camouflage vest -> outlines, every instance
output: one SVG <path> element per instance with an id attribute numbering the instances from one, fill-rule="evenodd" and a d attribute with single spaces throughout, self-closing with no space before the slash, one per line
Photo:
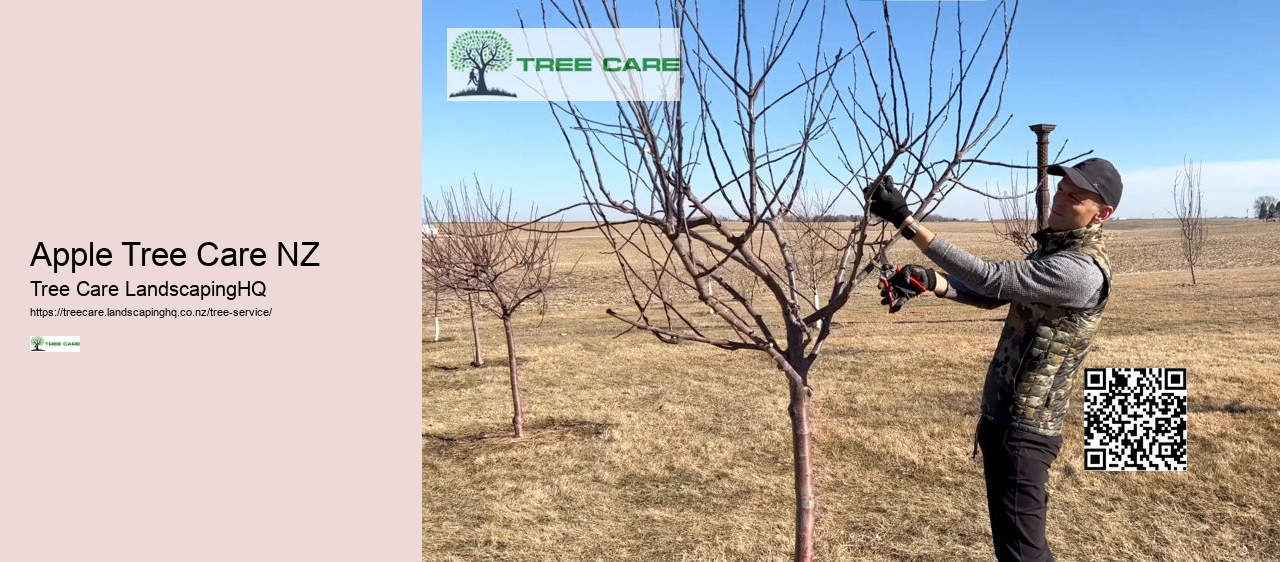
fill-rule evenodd
<path id="1" fill-rule="evenodd" d="M 1100 301 L 1090 309 L 1079 309 L 1033 303 L 1012 302 L 997 348 L 990 364 L 984 388 L 982 410 L 985 418 L 1000 425 L 1021 429 L 1048 436 L 1060 435 L 1073 384 L 1087 354 L 1109 296 L 1111 277 L 1109 263 L 1102 239 L 1101 224 L 1066 232 L 1040 231 L 1034 235 L 1041 247 L 1025 259 L 1035 260 L 1063 251 L 1081 252 L 1091 257 L 1103 273 L 1104 281 Z"/>

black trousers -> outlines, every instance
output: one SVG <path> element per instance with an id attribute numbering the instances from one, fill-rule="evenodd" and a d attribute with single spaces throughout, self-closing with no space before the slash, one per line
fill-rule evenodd
<path id="1" fill-rule="evenodd" d="M 998 561 L 1049 562 L 1054 561 L 1045 534 L 1048 497 L 1046 487 L 1050 465 L 1056 457 L 1062 444 L 1062 436 L 1047 437 L 1023 430 L 1005 427 L 983 420 L 978 426 L 977 441 L 983 452 L 984 473 L 994 550 Z"/>

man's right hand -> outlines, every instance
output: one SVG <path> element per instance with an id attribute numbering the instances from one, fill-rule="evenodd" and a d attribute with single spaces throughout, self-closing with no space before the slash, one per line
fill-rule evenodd
<path id="1" fill-rule="evenodd" d="M 891 313 L 897 312 L 908 300 L 925 292 L 934 291 L 937 285 L 936 280 L 936 274 L 934 269 L 912 264 L 897 268 L 896 272 L 885 280 L 880 291 L 882 297 L 881 304 L 889 305 Z"/>

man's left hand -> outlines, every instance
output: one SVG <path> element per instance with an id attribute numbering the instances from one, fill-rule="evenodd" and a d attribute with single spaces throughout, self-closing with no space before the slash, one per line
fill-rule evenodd
<path id="1" fill-rule="evenodd" d="M 886 175 L 878 181 L 865 188 L 864 193 L 869 203 L 869 211 L 876 216 L 893 224 L 896 228 L 901 227 L 906 218 L 912 214 L 903 196 L 893 185 L 892 176 Z"/>

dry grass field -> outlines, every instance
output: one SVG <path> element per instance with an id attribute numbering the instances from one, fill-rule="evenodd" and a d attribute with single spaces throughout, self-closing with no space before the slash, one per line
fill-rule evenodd
<path id="1" fill-rule="evenodd" d="M 786 382 L 762 354 L 722 351 L 699 343 L 668 345 L 604 315 L 607 306 L 625 312 L 631 302 L 602 236 L 588 232 L 564 235 L 560 251 L 567 261 L 578 259 L 571 287 L 552 296 L 542 319 L 533 308 L 516 317 L 517 352 L 527 404 L 525 439 L 510 437 L 511 404 L 501 323 L 489 317 L 481 325 L 486 366 L 472 369 L 468 318 L 456 303 L 446 303 L 441 316 L 442 342 L 431 342 L 430 302 L 425 303 L 423 355 L 423 559 L 429 561 L 720 561 L 789 560 L 792 546 L 794 507 Z M 1176 220 L 1133 220 L 1108 223 L 1108 245 L 1114 266 L 1114 292 L 1086 367 L 1186 367 L 1189 381 L 1189 470 L 1185 472 L 1084 472 L 1081 388 L 1078 382 L 1060 453 L 1050 480 L 1049 538 L 1059 561 L 1166 561 L 1280 560 L 1280 224 L 1224 219 L 1210 222 L 1210 244 L 1193 287 L 1181 258 Z M 992 560 L 980 459 L 970 457 L 983 377 L 1007 309 L 979 310 L 929 296 L 913 300 L 900 314 L 888 315 L 871 284 L 864 284 L 837 317 L 833 333 L 812 373 L 816 433 L 817 557 L 821 560 Z M 932 223 L 941 236 L 983 258 L 1012 259 L 1013 249 L 999 245 L 987 223 Z M 914 247 L 899 243 L 892 258 L 895 263 L 922 262 Z"/>

